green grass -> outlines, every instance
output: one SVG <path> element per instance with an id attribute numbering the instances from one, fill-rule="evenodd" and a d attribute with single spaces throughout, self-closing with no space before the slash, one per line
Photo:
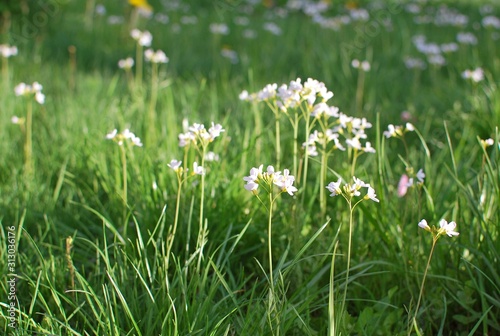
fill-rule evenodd
<path id="1" fill-rule="evenodd" d="M 0 333 L 19 335 L 327 335 L 334 323 L 336 335 L 417 335 L 411 323 L 433 237 L 416 226 L 423 217 L 433 226 L 442 218 L 457 222 L 458 238 L 441 237 L 433 253 L 417 318 L 421 335 L 492 335 L 500 333 L 499 211 L 500 187 L 499 147 L 500 103 L 499 81 L 500 63 L 496 54 L 499 29 L 472 28 L 480 20 L 479 3 L 448 3 L 470 18 L 465 27 L 418 25 L 402 7 L 390 16 L 392 29 L 381 28 L 377 34 L 365 34 L 380 9 L 370 8 L 372 20 L 347 24 L 338 31 L 323 29 L 300 11 L 282 17 L 259 3 L 251 14 L 243 14 L 243 1 L 227 1 L 231 6 L 226 12 L 188 0 L 189 10 L 167 9 L 152 0 L 155 11 L 168 14 L 169 24 L 141 19 L 138 26 L 153 33 L 153 49 L 163 49 L 171 61 L 161 66 L 155 129 L 157 140 L 142 147 L 127 148 L 127 206 L 124 211 L 122 165 L 119 147 L 104 137 L 113 129 L 129 129 L 144 140 L 151 131 L 146 120 L 150 96 L 151 65 L 145 64 L 143 88 L 129 91 L 125 73 L 116 66 L 119 59 L 135 55 L 135 46 L 126 23 L 108 26 L 106 17 L 94 17 L 93 26 L 84 28 L 85 2 L 59 2 L 58 12 L 29 39 L 20 38 L 24 25 L 40 10 L 37 6 L 26 17 L 14 16 L 10 29 L 0 36 L 0 42 L 18 45 L 19 55 L 9 59 L 9 78 L 1 82 L 0 99 L 0 269 Z M 346 284 L 349 208 L 342 199 L 327 197 L 326 217 L 320 213 L 320 157 L 310 158 L 307 185 L 293 197 L 283 194 L 277 199 L 272 220 L 273 295 L 269 294 L 268 211 L 242 186 L 251 167 L 277 165 L 274 115 L 264 103 L 255 105 L 237 99 L 243 89 L 254 93 L 269 83 L 288 83 L 298 77 L 319 79 L 336 95 L 328 102 L 349 115 L 367 118 L 374 126 L 366 132 L 377 152 L 359 157 L 354 175 L 374 186 L 381 203 L 363 202 L 354 210 L 350 271 Z M 225 132 L 207 147 L 221 158 L 205 165 L 203 217 L 200 222 L 200 177 L 191 177 L 182 186 L 177 231 L 167 266 L 167 241 L 174 221 L 178 183 L 175 172 L 166 165 L 173 159 L 201 162 L 198 152 L 177 146 L 184 119 L 210 127 L 212 121 L 223 125 Z M 459 51 L 446 55 L 447 67 L 427 66 L 426 70 L 406 70 L 404 57 L 421 57 L 411 40 L 414 35 L 424 34 L 428 42 L 449 43 L 462 31 L 474 32 L 479 42 L 476 46 L 459 45 Z M 24 134 L 19 126 L 11 123 L 11 116 L 26 116 L 26 100 L 13 94 L 17 83 L 39 81 L 47 98 L 44 105 L 33 104 L 33 176 L 24 173 Z M 350 153 L 336 151 L 328 162 L 326 183 L 339 179 L 352 182 Z M 397 197 L 397 183 L 408 167 L 425 170 L 426 177 L 422 188 L 410 188 L 406 197 Z M 293 131 L 286 117 L 281 116 L 281 170 L 293 165 Z M 405 125 L 399 114 L 407 110 L 418 132 L 408 132 L 403 141 L 382 136 L 388 124 Z M 362 107 L 356 103 L 358 72 L 350 66 L 353 58 L 370 61 L 372 70 L 365 74 Z M 462 71 L 482 66 L 486 80 L 476 84 L 461 77 Z M 208 31 L 211 22 L 226 22 L 231 30 L 228 36 L 215 36 Z M 9 229 L 15 228 L 15 271 L 9 270 Z M 109 16 L 127 13 L 127 6 L 104 0 Z M 233 64 L 219 55 L 224 46 L 238 52 L 239 63 Z M 276 22 L 284 33 L 277 37 L 261 28 L 265 22 Z M 173 28 L 184 15 L 197 16 L 197 24 L 181 24 L 179 33 Z M 9 327 L 9 303 L 15 302 L 16 331 Z M 68 46 L 76 46 L 76 71 L 72 74 Z M 251 19 L 247 28 L 233 23 L 233 17 L 246 15 Z M 346 14 L 342 5 L 335 3 L 324 15 Z M 11 300 L 8 280 L 15 275 L 16 301 Z M 244 39 L 241 34 L 245 28 L 255 29 L 257 39 Z M 478 139 L 494 138 L 495 144 L 484 149 Z M 299 148 L 305 138 L 303 119 L 298 130 Z M 426 6 L 431 15 L 442 2 L 430 2 Z M 346 312 L 340 317 L 344 291 L 347 287 Z M 500 16 L 498 5 L 490 15 Z M 364 43 L 352 49 L 357 38 Z"/>

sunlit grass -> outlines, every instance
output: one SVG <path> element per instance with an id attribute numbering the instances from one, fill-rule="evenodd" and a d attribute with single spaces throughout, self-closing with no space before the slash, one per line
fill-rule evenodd
<path id="1" fill-rule="evenodd" d="M 500 284 L 498 235 L 500 186 L 499 154 L 500 96 L 498 89 L 499 63 L 495 52 L 499 29 L 482 25 L 482 17 L 500 15 L 499 7 L 467 4 L 448 3 L 448 13 L 466 14 L 469 20 L 464 26 L 416 24 L 415 16 L 436 15 L 440 3 L 429 2 L 419 15 L 388 2 L 384 7 L 353 2 L 349 5 L 368 9 L 371 19 L 343 24 L 338 31 L 322 27 L 302 12 L 288 11 L 260 4 L 253 7 L 229 1 L 218 7 L 187 1 L 164 8 L 160 2 L 150 1 L 155 11 L 169 17 L 131 18 L 129 5 L 104 0 L 107 14 L 92 16 L 92 29 L 85 29 L 85 4 L 67 3 L 39 30 L 36 38 L 21 39 L 22 25 L 13 24 L 0 42 L 18 46 L 18 53 L 3 63 L 0 115 L 0 223 L 0 265 L 5 275 L 0 282 L 0 332 L 11 334 L 9 304 L 15 301 L 16 334 L 97 335 L 329 335 L 492 334 L 500 332 Z M 290 83 L 298 78 L 322 81 L 334 95 L 328 103 L 340 112 L 371 124 L 360 144 L 346 132 L 340 138 L 345 152 L 320 141 L 339 120 L 304 104 L 284 112 L 277 105 L 255 104 L 240 100 L 241 91 L 257 92 L 270 83 Z M 296 192 L 285 181 L 258 201 L 244 186 L 250 168 L 268 162 L 293 175 Z M 152 32 L 151 49 L 165 51 L 169 66 L 144 64 L 142 47 L 130 35 L 130 23 L 137 20 L 139 30 Z M 16 83 L 43 82 L 44 105 L 32 104 L 30 141 L 15 116 L 25 117 L 34 97 L 15 97 Z M 435 65 L 417 49 L 456 42 L 458 33 L 473 32 L 479 44 L 457 44 L 457 51 L 445 53 L 446 66 Z M 416 225 L 424 218 L 434 224 L 445 218 L 456 223 L 459 236 L 430 244 L 428 235 Z M 351 183 L 353 175 L 370 184 L 369 198 L 381 201 L 355 203 L 366 194 L 341 200 L 328 197 L 328 192 L 342 194 L 340 181 Z M 143 147 L 118 146 L 105 138 L 112 129 L 131 129 L 145 143 Z M 343 5 L 335 3 L 323 16 L 350 15 Z M 10 233 L 15 232 L 15 268 L 9 269 Z M 125 72 L 118 67 L 119 59 L 136 58 L 133 67 Z M 407 69 L 407 58 L 421 59 L 426 69 Z M 16 300 L 11 300 L 8 280 L 16 274 Z M 227 33 L 210 33 L 211 23 L 227 25 Z M 369 72 L 357 67 L 354 59 L 369 61 Z M 179 135 L 195 140 L 186 147 L 180 147 Z M 108 24 L 111 15 L 123 16 L 122 24 Z M 376 33 L 365 30 L 371 24 L 379 26 Z M 320 156 L 310 156 L 316 143 Z M 474 71 L 483 69 L 482 81 Z"/>

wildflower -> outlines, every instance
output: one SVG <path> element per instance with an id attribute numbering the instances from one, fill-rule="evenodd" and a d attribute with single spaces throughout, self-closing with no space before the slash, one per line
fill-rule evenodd
<path id="1" fill-rule="evenodd" d="M 331 193 L 330 195 L 331 197 L 342 194 L 342 191 L 340 187 L 341 181 L 340 177 L 337 181 L 338 182 L 330 182 L 326 187 Z"/>
<path id="2" fill-rule="evenodd" d="M 11 117 L 11 122 L 14 124 L 20 125 L 24 124 L 25 120 L 24 118 L 16 116 L 12 116 L 14 117 Z"/>
<path id="3" fill-rule="evenodd" d="M 354 59 L 353 61 L 352 59 L 351 66 L 354 68 L 362 70 L 366 72 L 370 71 L 370 69 L 371 67 L 369 62 L 365 60 L 366 61 L 360 61 L 356 59 Z"/>
<path id="4" fill-rule="evenodd" d="M 133 39 L 140 45 L 144 47 L 150 47 L 152 42 L 153 37 L 149 31 L 143 31 L 143 32 L 137 29 L 133 29 L 130 34 Z"/>
<path id="5" fill-rule="evenodd" d="M 227 35 L 229 34 L 229 27 L 224 23 L 211 23 L 209 26 L 210 32 L 214 34 Z"/>
<path id="6" fill-rule="evenodd" d="M 147 62 L 148 61 L 149 61 L 153 63 L 168 63 L 169 59 L 162 50 L 159 50 L 155 51 L 151 49 L 147 49 L 144 53 Z"/>
<path id="7" fill-rule="evenodd" d="M 463 72 L 462 73 L 462 78 L 466 79 L 470 79 L 474 82 L 477 83 L 483 80 L 484 78 L 484 72 L 482 68 L 479 67 L 473 70 L 466 70 Z"/>
<path id="8" fill-rule="evenodd" d="M 204 167 L 200 166 L 199 166 L 197 162 L 194 162 L 193 165 L 193 174 L 200 175 L 205 175 L 205 171 Z"/>
<path id="9" fill-rule="evenodd" d="M 376 198 L 375 189 L 370 186 L 369 185 L 367 193 L 364 198 L 364 199 L 368 200 L 369 199 L 378 203 L 380 201 Z"/>
<path id="10" fill-rule="evenodd" d="M 271 191 L 274 184 L 279 188 L 281 192 L 287 192 L 291 197 L 298 190 L 293 184 L 295 180 L 295 177 L 291 175 L 288 169 L 284 169 L 283 174 L 280 172 L 275 170 L 274 166 L 270 165 L 267 168 L 265 172 L 263 172 L 263 165 L 260 165 L 259 168 L 253 167 L 250 171 L 250 175 L 243 178 L 246 183 L 244 187 L 249 191 L 255 192 L 262 183 L 267 191 Z"/>
<path id="11" fill-rule="evenodd" d="M 273 34 L 278 36 L 282 34 L 282 29 L 276 24 L 272 22 L 267 22 L 266 24 L 265 22 L 263 28 Z"/>
<path id="12" fill-rule="evenodd" d="M 485 140 L 481 139 L 480 142 L 483 148 L 486 148 L 490 146 L 494 145 L 494 140 L 491 138 Z"/>
<path id="13" fill-rule="evenodd" d="M 134 64 L 134 59 L 130 57 L 127 57 L 129 58 L 119 60 L 118 62 L 118 66 L 120 69 L 124 69 L 127 70 L 132 68 Z"/>
<path id="14" fill-rule="evenodd" d="M 293 183 L 295 179 L 295 177 L 289 174 L 289 170 L 284 168 L 283 175 L 278 175 L 278 177 L 274 183 L 279 187 L 280 187 L 283 192 L 287 192 L 290 196 L 293 196 L 293 193 L 297 191 L 297 188 L 293 186 Z"/>
<path id="15" fill-rule="evenodd" d="M 174 170 L 176 172 L 182 171 L 182 161 L 180 161 L 173 159 L 167 166 Z"/>
<path id="16" fill-rule="evenodd" d="M 430 227 L 425 219 L 422 219 L 418 224 L 419 227 L 427 231 L 431 232 L 435 240 L 437 240 L 441 235 L 445 234 L 449 236 L 449 237 L 458 236 L 459 232 L 455 231 L 456 227 L 456 223 L 453 221 L 448 223 L 445 219 L 441 219 L 439 222 L 439 228 L 434 227 Z"/>
<path id="17" fill-rule="evenodd" d="M 403 174 L 400 179 L 397 190 L 398 197 L 402 197 L 406 195 L 408 189 L 409 183 L 409 179 L 408 175 L 404 174 Z"/>
<path id="18" fill-rule="evenodd" d="M 431 228 L 430 227 L 425 219 L 422 219 L 418 224 L 419 227 L 424 229 L 430 232 L 431 232 Z"/>
<path id="19" fill-rule="evenodd" d="M 461 32 L 457 34 L 456 38 L 459 43 L 464 44 L 476 45 L 478 42 L 476 37 L 473 33 L 467 32 Z"/>
<path id="20" fill-rule="evenodd" d="M 21 83 L 17 85 L 14 89 L 16 97 L 17 96 L 27 96 L 32 95 L 39 104 L 43 105 L 45 101 L 45 96 L 41 91 L 43 87 L 42 86 L 42 85 L 37 82 L 33 82 L 32 85 L 28 85 L 24 83 Z"/>
<path id="21" fill-rule="evenodd" d="M 12 46 L 5 44 L 0 44 L 0 56 L 2 56 L 4 58 L 9 58 L 18 54 L 18 49 L 16 46 Z"/>
<path id="22" fill-rule="evenodd" d="M 439 223 L 440 228 L 439 231 L 441 233 L 445 233 L 450 237 L 459 235 L 459 233 L 455 231 L 456 227 L 456 223 L 453 221 L 448 223 L 446 220 L 442 219 L 441 219 Z"/>
<path id="23" fill-rule="evenodd" d="M 118 133 L 117 129 L 115 129 L 106 135 L 106 139 L 112 140 L 116 142 L 119 146 L 123 145 L 125 141 L 130 141 L 131 144 L 135 146 L 142 147 L 143 145 L 139 137 L 138 137 L 128 129 L 125 129 L 122 133 Z"/>
<path id="24" fill-rule="evenodd" d="M 225 131 L 220 124 L 214 124 L 214 122 L 212 122 L 212 126 L 208 131 L 210 135 L 210 141 L 213 141 L 216 137 L 220 136 L 221 133 Z"/>

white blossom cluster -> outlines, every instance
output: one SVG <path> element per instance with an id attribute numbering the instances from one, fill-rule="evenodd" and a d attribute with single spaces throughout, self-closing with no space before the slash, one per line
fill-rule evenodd
<path id="1" fill-rule="evenodd" d="M 30 85 L 28 85 L 23 82 L 19 84 L 14 88 L 15 94 L 17 96 L 34 96 L 35 100 L 40 104 L 43 105 L 45 101 L 45 96 L 42 92 L 43 86 L 37 82 L 34 82 Z"/>
<path id="2" fill-rule="evenodd" d="M 203 124 L 195 123 L 191 126 L 188 127 L 188 132 L 182 133 L 178 135 L 179 142 L 179 146 L 183 147 L 187 146 L 191 144 L 203 146 L 211 142 L 216 138 L 223 132 L 225 131 L 220 124 L 214 124 L 212 121 L 212 126 L 207 130 Z"/>

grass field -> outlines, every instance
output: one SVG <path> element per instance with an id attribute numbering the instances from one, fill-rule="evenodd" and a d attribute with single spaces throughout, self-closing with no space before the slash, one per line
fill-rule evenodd
<path id="1" fill-rule="evenodd" d="M 1 4 L 0 175 L 0 334 L 14 335 L 500 335 L 500 165 L 500 105 L 499 76 L 500 7 L 492 2 L 400 1 L 252 1 L 248 0 L 188 1 L 151 1 L 152 8 L 134 7 L 125 1 L 39 0 Z M 126 58 L 134 60 L 128 69 Z"/>

